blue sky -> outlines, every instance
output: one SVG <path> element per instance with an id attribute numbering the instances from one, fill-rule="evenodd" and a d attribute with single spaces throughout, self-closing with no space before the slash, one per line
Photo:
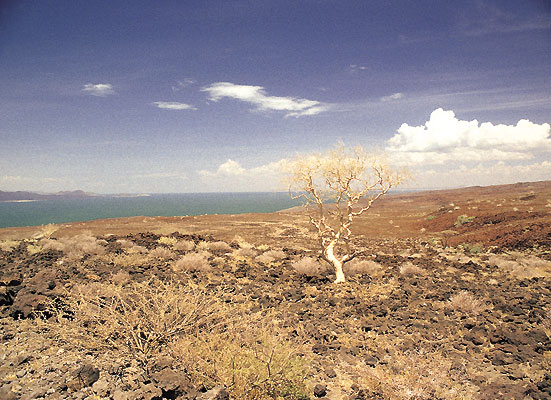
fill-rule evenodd
<path id="1" fill-rule="evenodd" d="M 548 0 L 382 1 L 279 0 L 159 1 L 22 0 L 0 2 L 0 190 L 56 191 L 81 189 L 101 193 L 142 192 L 264 191 L 282 189 L 278 171 L 283 161 L 301 153 L 327 150 L 340 140 L 349 146 L 361 145 L 370 150 L 385 152 L 396 165 L 408 165 L 416 178 L 408 186 L 424 188 L 447 187 L 547 179 L 551 176 L 551 4 Z"/>

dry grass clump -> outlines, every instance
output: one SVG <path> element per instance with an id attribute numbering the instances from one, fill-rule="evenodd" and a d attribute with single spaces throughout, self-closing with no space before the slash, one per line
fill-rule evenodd
<path id="1" fill-rule="evenodd" d="M 119 239 L 115 242 L 123 249 L 127 249 L 132 248 L 135 244 L 135 243 L 129 240 L 125 239 Z"/>
<path id="2" fill-rule="evenodd" d="M 212 269 L 209 261 L 210 253 L 203 251 L 197 251 L 199 252 L 188 253 L 179 258 L 172 266 L 173 270 L 177 272 L 193 272 L 197 271 L 202 272 L 210 271 Z"/>
<path id="3" fill-rule="evenodd" d="M 102 255 L 105 253 L 105 249 L 104 245 L 108 243 L 104 240 L 100 240 L 88 233 L 84 233 L 71 237 L 63 237 L 56 240 L 48 238 L 41 239 L 38 244 L 43 250 L 53 250 L 62 251 L 68 259 L 79 259 L 86 255 Z"/>
<path id="4" fill-rule="evenodd" d="M 174 353 L 185 363 L 186 369 L 191 375 L 194 381 L 203 382 L 207 386 L 221 384 L 228 388 L 232 399 L 275 399 L 304 400 L 309 399 L 306 378 L 308 374 L 310 362 L 304 354 L 305 350 L 303 343 L 290 339 L 287 331 L 278 325 L 273 318 L 257 314 L 249 315 L 239 313 L 232 309 L 227 309 L 219 315 L 224 322 L 207 334 L 183 337 L 174 345 Z"/>
<path id="5" fill-rule="evenodd" d="M 217 241 L 213 242 L 205 242 L 208 243 L 208 249 L 212 254 L 219 255 L 223 255 L 232 252 L 233 250 L 229 245 L 228 243 L 221 241 Z"/>
<path id="6" fill-rule="evenodd" d="M 323 272 L 326 268 L 323 267 L 319 261 L 311 257 L 304 257 L 292 263 L 291 265 L 296 272 L 301 275 L 312 276 L 317 275 Z"/>
<path id="7" fill-rule="evenodd" d="M 233 240 L 232 239 L 232 243 L 236 243 L 241 249 L 250 249 L 254 248 L 254 245 L 248 242 L 240 236 L 235 236 Z"/>
<path id="8" fill-rule="evenodd" d="M 150 258 L 146 255 L 139 253 L 131 253 L 127 254 L 108 254 L 102 257 L 103 260 L 108 263 L 112 263 L 114 266 L 123 267 L 138 267 L 148 265 L 150 262 Z"/>
<path id="9" fill-rule="evenodd" d="M 392 350 L 383 363 L 379 363 L 374 367 L 369 367 L 362 363 L 351 367 L 343 373 L 357 375 L 353 378 L 362 387 L 369 388 L 378 394 L 378 398 L 402 400 L 463 399 L 475 399 L 477 388 L 470 383 L 466 374 L 461 368 L 455 368 L 451 359 L 447 358 L 439 351 L 407 350 Z"/>
<path id="10" fill-rule="evenodd" d="M 181 241 L 177 241 L 173 246 L 173 249 L 179 251 L 187 251 L 185 252 L 192 251 L 195 247 L 195 243 L 191 240 L 179 240 Z"/>
<path id="11" fill-rule="evenodd" d="M 494 255 L 490 257 L 488 261 L 490 265 L 496 266 L 502 270 L 520 279 L 529 279 L 535 277 L 544 277 L 551 276 L 551 262 L 532 255 L 526 256 L 521 253 L 512 253 L 509 259 L 502 256 Z"/>
<path id="12" fill-rule="evenodd" d="M 72 301 L 69 306 L 73 314 L 72 321 L 67 321 L 59 314 L 60 329 L 65 329 L 65 336 L 71 336 L 72 342 L 89 351 L 96 352 L 117 350 L 129 360 L 137 359 L 146 371 L 156 355 L 179 336 L 194 334 L 200 329 L 204 329 L 212 323 L 212 317 L 216 309 L 216 297 L 198 289 L 190 283 L 164 282 L 157 279 L 152 279 L 141 283 L 133 282 L 125 286 L 118 284 L 91 284 L 77 286 L 71 294 Z"/>
<path id="13" fill-rule="evenodd" d="M 172 247 L 178 242 L 178 239 L 173 237 L 167 236 L 162 236 L 156 241 L 160 244 L 163 244 L 167 246 Z"/>
<path id="14" fill-rule="evenodd" d="M 401 275 L 421 275 L 425 273 L 424 269 L 408 261 L 409 262 L 406 262 L 401 265 L 399 270 Z"/>
<path id="15" fill-rule="evenodd" d="M 343 268 L 346 275 L 363 275 L 361 274 L 374 275 L 382 270 L 382 265 L 374 261 L 370 260 L 364 260 L 355 259 L 345 264 L 344 264 Z"/>
<path id="16" fill-rule="evenodd" d="M 254 258 L 258 255 L 257 251 L 252 248 L 241 248 L 236 250 L 235 250 L 233 254 L 237 257 L 250 258 Z"/>
<path id="17" fill-rule="evenodd" d="M 256 257 L 255 260 L 262 263 L 267 264 L 284 259 L 287 255 L 281 250 L 270 250 L 266 251 L 262 254 Z"/>
<path id="18" fill-rule="evenodd" d="M 165 247 L 157 247 L 149 251 L 149 257 L 152 258 L 164 260 L 168 259 L 172 259 L 175 257 L 175 253 Z"/>
<path id="19" fill-rule="evenodd" d="M 466 314 L 477 315 L 489 308 L 484 302 L 480 300 L 475 298 L 470 292 L 466 291 L 462 291 L 452 296 L 451 296 L 449 301 L 445 306 L 450 309 L 459 311 Z"/>

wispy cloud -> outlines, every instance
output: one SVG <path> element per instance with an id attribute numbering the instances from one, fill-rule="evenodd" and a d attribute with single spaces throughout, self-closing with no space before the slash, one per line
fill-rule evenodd
<path id="1" fill-rule="evenodd" d="M 384 102 L 392 101 L 402 99 L 404 96 L 404 94 L 399 92 L 397 93 L 396 93 L 386 96 L 380 98 L 381 101 Z"/>
<path id="2" fill-rule="evenodd" d="M 134 177 L 139 179 L 164 178 L 170 178 L 187 179 L 187 177 L 185 174 L 176 172 L 159 172 L 157 173 L 139 174 L 133 175 Z"/>
<path id="3" fill-rule="evenodd" d="M 291 97 L 269 96 L 263 87 L 259 86 L 243 85 L 234 84 L 229 82 L 216 82 L 200 90 L 207 92 L 211 101 L 218 101 L 224 98 L 230 98 L 253 104 L 257 111 L 286 111 L 285 117 L 296 117 L 312 115 L 316 115 L 328 110 L 329 106 L 318 101 Z"/>
<path id="4" fill-rule="evenodd" d="M 175 85 L 172 86 L 172 90 L 175 92 L 177 92 L 196 83 L 197 82 L 193 79 L 190 78 L 186 78 L 182 80 L 178 80 Z"/>
<path id="5" fill-rule="evenodd" d="M 480 123 L 476 120 L 470 121 L 459 120 L 453 111 L 446 111 L 440 108 L 432 112 L 429 120 L 423 126 L 411 126 L 406 123 L 402 124 L 395 135 L 387 141 L 387 151 L 393 153 L 395 157 L 403 162 L 419 164 L 436 164 L 452 161 L 520 160 L 533 158 L 535 153 L 551 152 L 551 127 L 548 123 L 537 124 L 525 119 L 520 120 L 516 125 L 493 124 L 489 122 Z"/>
<path id="6" fill-rule="evenodd" d="M 548 12 L 534 13 L 530 15 L 518 15 L 522 13 L 512 12 L 499 7 L 499 3 L 494 3 L 487 1 L 476 1 L 477 11 L 475 15 L 471 15 L 465 16 L 459 25 L 460 31 L 467 36 L 480 36 L 493 33 L 501 33 L 520 32 L 551 29 L 551 13 Z"/>
<path id="7" fill-rule="evenodd" d="M 193 106 L 185 103 L 175 102 L 156 101 L 151 104 L 161 109 L 174 110 L 196 110 L 198 109 Z"/>
<path id="8" fill-rule="evenodd" d="M 521 163 L 514 163 L 502 161 L 491 163 L 477 163 L 471 166 L 460 165 L 456 168 L 442 167 L 444 168 L 427 170 L 419 169 L 415 170 L 413 175 L 415 176 L 418 183 L 421 183 L 423 188 L 436 188 L 455 187 L 479 185 L 491 185 L 512 183 L 519 182 L 531 182 L 544 180 L 548 180 L 551 175 L 551 162 L 547 161 L 536 162 L 527 164 Z"/>
<path id="9" fill-rule="evenodd" d="M 100 97 L 104 97 L 115 94 L 115 92 L 112 85 L 108 83 L 104 83 L 96 84 L 88 83 L 83 86 L 82 91 L 87 94 Z"/>

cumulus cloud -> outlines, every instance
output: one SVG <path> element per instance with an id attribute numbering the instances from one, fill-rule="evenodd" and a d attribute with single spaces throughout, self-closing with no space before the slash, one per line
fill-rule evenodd
<path id="1" fill-rule="evenodd" d="M 381 97 L 380 101 L 386 102 L 396 100 L 398 100 L 404 97 L 403 93 L 398 92 L 387 96 Z"/>
<path id="2" fill-rule="evenodd" d="M 193 106 L 185 103 L 175 102 L 156 101 L 151 104 L 161 109 L 174 110 L 195 110 L 197 109 Z"/>
<path id="3" fill-rule="evenodd" d="M 287 111 L 286 117 L 297 117 L 318 114 L 327 110 L 328 106 L 318 101 L 291 97 L 268 96 L 263 87 L 259 86 L 243 85 L 239 85 L 228 82 L 217 82 L 203 88 L 202 91 L 207 92 L 211 101 L 218 101 L 223 98 L 230 98 L 246 102 L 254 105 L 258 111 Z"/>
<path id="4" fill-rule="evenodd" d="M 104 83 L 96 84 L 88 83 L 83 86 L 82 91 L 87 94 L 100 97 L 104 97 L 115 94 L 115 92 L 112 85 L 108 83 Z"/>
<path id="5" fill-rule="evenodd" d="M 281 159 L 281 160 L 260 166 L 246 169 L 237 161 L 229 159 L 223 163 L 214 171 L 203 170 L 197 171 L 201 176 L 208 177 L 250 177 L 268 175 L 279 174 L 284 166 L 288 161 L 287 159 Z"/>
<path id="6" fill-rule="evenodd" d="M 405 123 L 397 130 L 397 134 L 388 140 L 386 150 L 403 163 L 437 164 L 449 161 L 519 160 L 533 158 L 535 153 L 551 151 L 551 127 L 548 123 L 536 124 L 524 119 L 520 120 L 516 125 L 494 125 L 488 121 L 480 124 L 477 120 L 469 121 L 459 120 L 452 111 L 446 111 L 440 108 L 432 112 L 429 120 L 423 126 L 411 126 Z"/>

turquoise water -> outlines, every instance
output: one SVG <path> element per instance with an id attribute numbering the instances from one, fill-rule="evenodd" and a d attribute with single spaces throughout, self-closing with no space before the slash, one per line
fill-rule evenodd
<path id="1" fill-rule="evenodd" d="M 0 202 L 0 228 L 7 227 L 33 226 L 51 223 L 61 223 L 99 219 L 138 216 L 173 216 L 215 214 L 234 214 L 258 212 L 273 212 L 299 205 L 298 201 L 291 199 L 287 193 L 199 193 L 195 194 L 157 194 L 146 197 L 93 197 L 81 199 L 65 199 L 28 202 Z"/>

